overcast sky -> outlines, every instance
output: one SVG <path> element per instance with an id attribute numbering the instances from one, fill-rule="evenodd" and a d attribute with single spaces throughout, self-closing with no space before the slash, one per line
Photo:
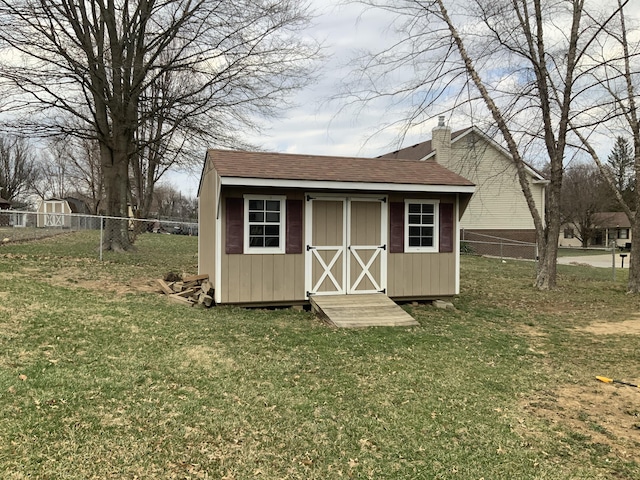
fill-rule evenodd
<path id="1" fill-rule="evenodd" d="M 263 135 L 247 138 L 252 143 L 261 146 L 264 150 L 277 152 L 348 156 L 376 156 L 394 148 L 387 148 L 396 138 L 391 132 L 373 137 L 370 132 L 379 123 L 378 112 L 367 110 L 359 115 L 337 113 L 340 103 L 327 101 L 337 91 L 341 82 L 349 72 L 348 60 L 355 50 L 381 46 L 389 36 L 385 29 L 386 21 L 382 12 L 374 11 L 363 12 L 359 5 L 340 5 L 340 0 L 312 0 L 312 7 L 318 13 L 308 34 L 322 42 L 325 48 L 326 59 L 322 64 L 318 80 L 295 97 L 294 102 L 297 106 L 289 110 L 278 120 L 269 123 Z M 200 171 L 189 174 L 173 174 L 169 180 L 175 187 L 190 195 L 196 194 Z"/>
<path id="2" fill-rule="evenodd" d="M 341 0 L 311 0 L 312 7 L 318 14 L 308 35 L 324 43 L 327 59 L 323 63 L 318 81 L 297 95 L 294 101 L 297 106 L 287 111 L 281 119 L 270 123 L 262 136 L 247 138 L 254 144 L 262 146 L 264 150 L 277 152 L 348 156 L 374 156 L 430 139 L 431 130 L 437 123 L 436 117 L 426 121 L 420 130 L 416 130 L 398 145 L 398 132 L 390 130 L 374 135 L 375 127 L 381 123 L 383 112 L 368 108 L 356 115 L 351 111 L 345 114 L 339 114 L 340 103 L 327 101 L 338 89 L 350 71 L 348 61 L 358 49 L 377 50 L 390 41 L 391 35 L 386 28 L 389 22 L 388 13 L 372 10 L 363 11 L 360 5 L 341 5 Z M 168 181 L 187 195 L 196 195 L 200 172 L 197 168 L 193 173 L 172 174 Z M 630 0 L 630 8 L 640 15 L 640 0 Z"/>

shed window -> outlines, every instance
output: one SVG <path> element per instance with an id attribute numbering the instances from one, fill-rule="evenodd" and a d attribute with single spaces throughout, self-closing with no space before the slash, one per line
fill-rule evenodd
<path id="1" fill-rule="evenodd" d="M 566 239 L 570 239 L 574 238 L 574 229 L 572 228 L 565 228 L 564 231 L 564 238 Z"/>
<path id="2" fill-rule="evenodd" d="M 438 252 L 438 201 L 432 200 L 405 200 L 405 252 Z"/>
<path id="3" fill-rule="evenodd" d="M 267 196 L 245 196 L 244 200 L 246 225 L 245 226 L 245 253 L 284 253 L 284 244 L 283 237 L 285 213 L 285 197 Z"/>

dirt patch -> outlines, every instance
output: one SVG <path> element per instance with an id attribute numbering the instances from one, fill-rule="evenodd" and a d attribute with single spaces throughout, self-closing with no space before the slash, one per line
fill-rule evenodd
<path id="1" fill-rule="evenodd" d="M 596 335 L 640 335 L 640 315 L 639 317 L 621 322 L 600 322 L 592 323 L 584 327 L 578 328 L 579 330 L 595 334 Z"/>
<path id="2" fill-rule="evenodd" d="M 610 452 L 626 460 L 640 462 L 640 391 L 636 388 L 599 383 L 594 377 L 593 384 L 567 386 L 552 392 L 546 392 L 523 402 L 523 409 L 534 416 L 549 421 L 552 425 L 560 427 L 557 432 L 561 441 L 563 437 L 578 437 L 590 445 L 605 445 Z"/>
<path id="3" fill-rule="evenodd" d="M 87 272 L 80 267 L 69 266 L 53 274 L 50 278 L 46 279 L 49 283 L 55 286 L 76 287 L 96 291 L 114 293 L 120 295 L 128 293 L 150 293 L 157 292 L 158 289 L 153 281 L 146 278 L 142 279 L 132 279 L 125 282 L 121 282 L 115 281 L 107 276 L 100 278 L 94 276 L 88 277 Z"/>

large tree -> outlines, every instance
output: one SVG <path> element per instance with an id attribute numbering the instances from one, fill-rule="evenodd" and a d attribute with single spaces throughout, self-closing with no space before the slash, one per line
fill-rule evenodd
<path id="1" fill-rule="evenodd" d="M 520 185 L 532 216 L 539 248 L 536 287 L 543 289 L 553 288 L 556 283 L 557 246 L 561 222 L 561 197 L 564 161 L 571 144 L 572 121 L 577 122 L 576 111 L 591 113 L 586 122 L 593 124 L 596 113 L 607 116 L 598 107 L 598 100 L 589 96 L 594 80 L 587 74 L 594 66 L 587 63 L 590 53 L 618 8 L 618 4 L 596 5 L 588 12 L 585 0 L 470 0 L 464 3 L 444 0 L 362 0 L 365 4 L 386 9 L 395 20 L 400 37 L 390 48 L 365 57 L 358 79 L 360 83 L 348 93 L 356 101 L 375 101 L 381 98 L 395 98 L 399 104 L 408 106 L 404 120 L 405 132 L 438 114 L 467 110 L 474 113 L 472 119 L 488 118 L 514 160 Z M 536 206 L 527 181 L 525 158 L 528 150 L 534 148 L 545 155 L 549 174 L 545 215 Z M 605 7 L 606 13 L 595 13 Z"/>
<path id="2" fill-rule="evenodd" d="M 2 46 L 0 72 L 11 95 L 8 107 L 14 111 L 10 118 L 12 126 L 43 135 L 64 134 L 96 140 L 99 145 L 107 215 L 126 217 L 130 200 L 129 166 L 141 156 L 140 148 L 153 150 L 197 140 L 215 145 L 229 145 L 241 130 L 255 125 L 256 115 L 271 115 L 282 105 L 287 94 L 307 81 L 309 62 L 316 51 L 298 31 L 307 25 L 306 12 L 297 0 L 0 0 L 0 42 Z M 130 245 L 127 222 L 111 221 L 107 229 L 106 249 L 127 249 Z M 171 78 L 171 86 L 161 92 L 153 87 Z M 155 123 L 157 129 L 151 137 L 139 133 Z M 59 119 L 69 115 L 76 120 L 70 123 Z M 163 118 L 161 126 L 156 122 L 159 115 Z"/>

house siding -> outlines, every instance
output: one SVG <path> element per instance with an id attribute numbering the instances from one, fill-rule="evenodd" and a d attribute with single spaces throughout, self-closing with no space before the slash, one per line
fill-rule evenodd
<path id="1" fill-rule="evenodd" d="M 303 253 L 295 254 L 226 254 L 226 235 L 222 234 L 221 239 L 221 269 L 220 302 L 235 304 L 283 304 L 300 302 L 305 300 L 305 262 Z M 222 199 L 221 212 L 225 212 L 227 198 L 242 198 L 244 194 L 267 195 L 274 195 L 274 190 L 228 188 L 223 192 Z M 287 199 L 303 200 L 303 193 L 296 191 L 282 192 L 278 190 L 278 194 L 285 194 Z M 225 232 L 227 219 L 223 215 L 221 231 Z"/>
<path id="2" fill-rule="evenodd" d="M 404 253 L 400 254 L 389 254 L 388 259 L 388 296 L 392 298 L 427 298 L 445 296 L 453 296 L 455 292 L 455 263 L 456 259 L 454 253 Z"/>
<path id="3" fill-rule="evenodd" d="M 472 133 L 452 143 L 449 160 L 444 156 L 436 158 L 439 163 L 475 183 L 477 187 L 460 222 L 463 229 L 488 230 L 534 230 L 534 224 L 519 182 L 516 169 L 511 160 L 492 145 Z M 544 186 L 530 181 L 529 183 L 536 206 L 541 215 L 544 215 Z"/>
<path id="4" fill-rule="evenodd" d="M 456 294 L 456 269 L 457 245 L 455 245 L 453 251 L 449 253 L 436 252 L 430 253 L 415 252 L 389 253 L 387 259 L 387 295 L 392 298 L 431 298 L 447 296 L 452 296 Z M 404 203 L 405 199 L 418 199 L 439 200 L 441 204 L 453 203 L 457 201 L 455 196 L 447 195 L 418 195 L 414 194 L 398 195 L 390 195 L 389 201 Z M 459 223 L 455 217 L 452 228 L 454 232 L 459 228 Z M 393 221 L 390 217 L 388 229 Z"/>

